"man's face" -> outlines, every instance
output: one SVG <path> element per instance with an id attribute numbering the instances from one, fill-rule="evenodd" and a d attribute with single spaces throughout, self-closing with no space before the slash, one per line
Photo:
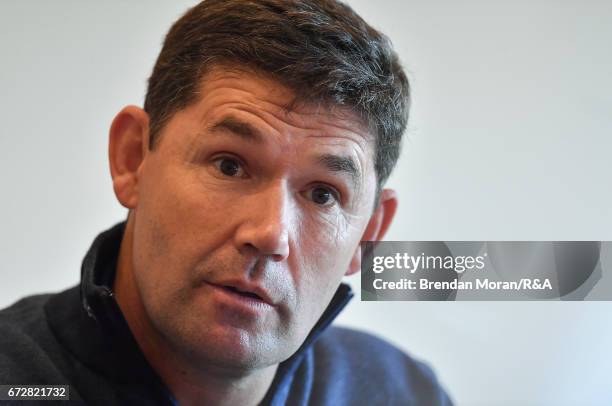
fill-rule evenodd
<path id="1" fill-rule="evenodd" d="M 373 210 L 375 187 L 372 143 L 365 128 L 353 113 L 309 106 L 285 109 L 293 99 L 293 93 L 273 80 L 250 73 L 215 69 L 203 79 L 199 101 L 175 114 L 168 122 L 154 151 L 147 153 L 138 171 L 137 202 L 134 212 L 133 268 L 137 287 L 148 318 L 155 330 L 176 350 L 194 361 L 248 368 L 268 366 L 288 358 L 301 344 L 326 307 L 348 269 Z"/>

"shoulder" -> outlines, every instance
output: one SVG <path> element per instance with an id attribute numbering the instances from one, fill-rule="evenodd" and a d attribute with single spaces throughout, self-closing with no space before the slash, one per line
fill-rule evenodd
<path id="1" fill-rule="evenodd" d="M 48 376 L 52 377 L 56 375 L 54 366 L 47 356 L 48 349 L 44 348 L 52 343 L 52 334 L 49 329 L 44 310 L 44 305 L 53 294 L 41 294 L 22 298 L 7 308 L 0 310 L 0 356 L 0 378 L 3 383 L 21 383 L 45 381 Z"/>
<path id="2" fill-rule="evenodd" d="M 319 375 L 327 382 L 333 382 L 351 392 L 355 399 L 367 399 L 373 404 L 391 404 L 450 405 L 451 402 L 439 383 L 432 369 L 426 364 L 413 358 L 390 343 L 371 334 L 341 327 L 329 327 L 314 345 L 315 382 L 319 378 L 315 375 Z"/>
<path id="3" fill-rule="evenodd" d="M 53 294 L 48 293 L 46 294 L 40 294 L 23 297 L 11 305 L 3 309 L 0 309 L 0 322 L 4 322 L 19 321 L 22 316 L 27 316 L 30 318 L 40 312 L 42 313 L 43 306 L 52 295 Z"/>
<path id="4" fill-rule="evenodd" d="M 27 337 L 36 335 L 45 322 L 44 306 L 47 301 L 52 295 L 50 294 L 41 294 L 22 298 L 8 307 L 0 310 L 0 325 L 4 334 L 0 335 L 0 348 L 6 349 L 6 344 L 11 344 L 10 340 L 20 336 Z"/>
<path id="5" fill-rule="evenodd" d="M 368 373 L 379 372 L 385 375 L 392 375 L 390 379 L 407 374 L 427 380 L 434 380 L 435 376 L 429 366 L 422 362 L 416 360 L 398 348 L 386 341 L 369 333 L 341 327 L 330 327 L 315 344 L 315 352 L 319 355 L 336 363 L 340 362 L 349 366 L 359 368 L 364 367 L 368 369 Z"/>

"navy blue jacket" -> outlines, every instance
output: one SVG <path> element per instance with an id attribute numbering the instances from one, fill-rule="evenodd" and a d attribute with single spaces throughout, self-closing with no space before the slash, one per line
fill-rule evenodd
<path id="1" fill-rule="evenodd" d="M 70 385 L 70 402 L 63 401 L 57 404 L 120 405 L 175 405 L 176 401 L 146 360 L 129 329 L 111 290 L 125 222 L 121 223 L 96 237 L 83 261 L 80 285 L 56 294 L 48 294 L 26 297 L 0 312 L 0 384 L 43 384 Z M 280 365 L 262 404 L 273 405 L 452 405 L 430 369 L 384 341 L 367 334 L 348 329 L 328 326 L 352 297 L 350 288 L 343 284 L 339 288 L 328 307 L 298 351 Z"/>

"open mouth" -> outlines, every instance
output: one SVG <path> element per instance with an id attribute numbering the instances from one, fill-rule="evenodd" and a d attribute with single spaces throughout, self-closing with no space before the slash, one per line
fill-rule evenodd
<path id="1" fill-rule="evenodd" d="M 263 301 L 263 300 L 259 295 L 255 294 L 255 293 L 242 291 L 232 286 L 223 286 L 224 289 L 238 295 L 261 301 Z"/>

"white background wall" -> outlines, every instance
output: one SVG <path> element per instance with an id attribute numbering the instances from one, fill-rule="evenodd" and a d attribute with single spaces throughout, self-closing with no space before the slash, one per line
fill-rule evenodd
<path id="1" fill-rule="evenodd" d="M 608 1 L 379 1 L 356 0 L 350 2 L 367 20 L 391 36 L 408 70 L 414 90 L 414 106 L 403 156 L 390 184 L 399 190 L 402 205 L 388 240 L 612 240 L 611 178 L 612 124 L 612 3 Z M 0 273 L 0 308 L 29 293 L 60 290 L 78 282 L 81 259 L 95 235 L 126 216 L 112 194 L 106 154 L 108 128 L 115 113 L 126 104 L 142 104 L 147 79 L 167 28 L 193 1 L 0 1 Z M 357 299 L 340 318 L 340 322 L 376 332 L 432 365 L 458 405 L 612 405 L 612 302 L 554 302 L 360 303 Z"/>

